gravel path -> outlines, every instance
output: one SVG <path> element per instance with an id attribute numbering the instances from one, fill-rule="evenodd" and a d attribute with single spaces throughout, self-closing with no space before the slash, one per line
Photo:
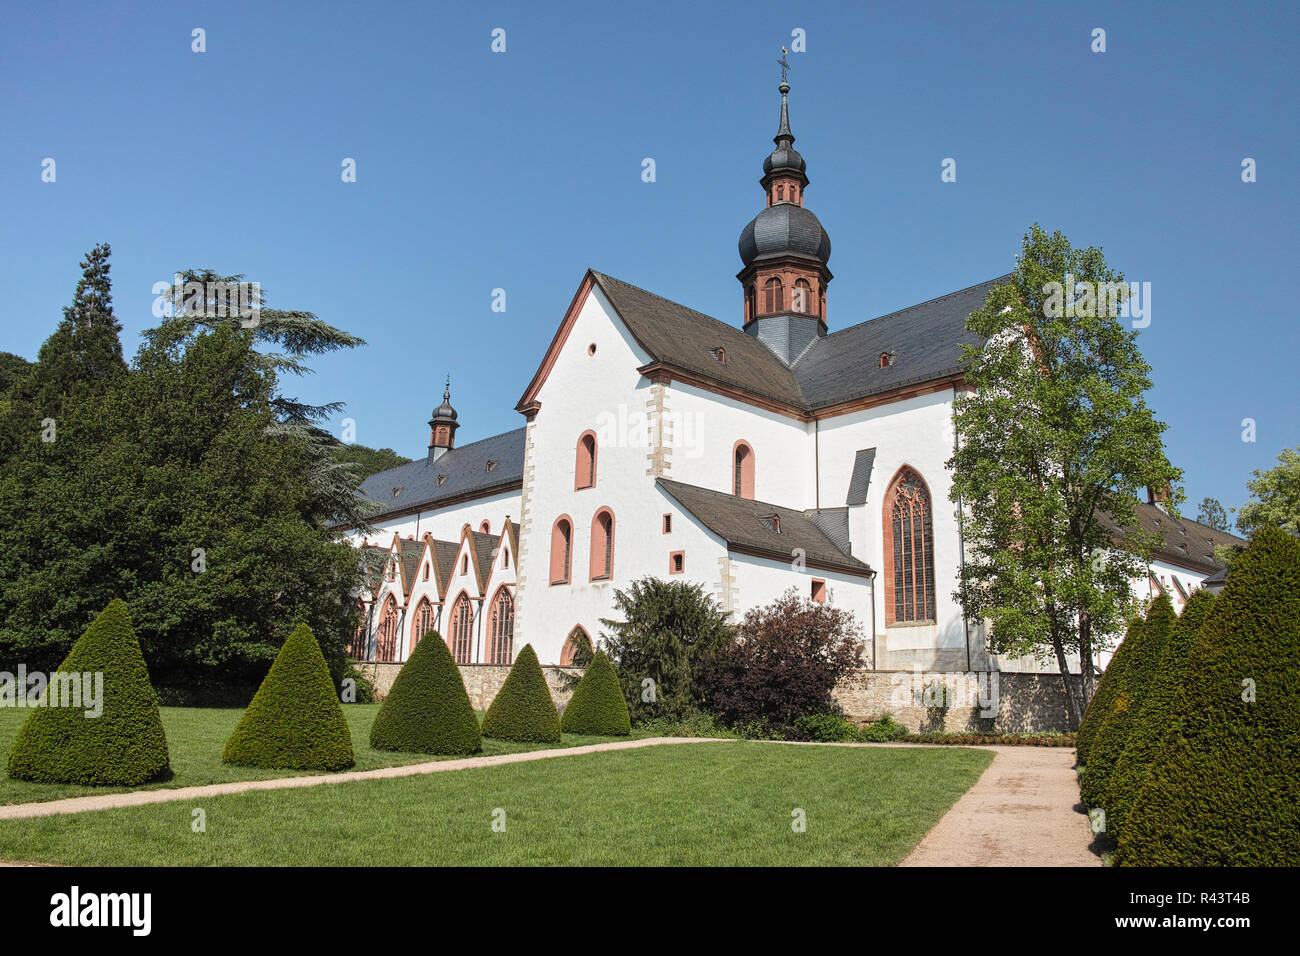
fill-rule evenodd
<path id="1" fill-rule="evenodd" d="M 975 785 L 964 794 L 899 865 L 906 866 L 1101 866 L 1101 858 L 1087 848 L 1094 838 L 1087 816 L 1073 809 L 1080 799 L 1075 768 L 1075 749 L 1022 746 L 990 746 L 997 756 Z"/>

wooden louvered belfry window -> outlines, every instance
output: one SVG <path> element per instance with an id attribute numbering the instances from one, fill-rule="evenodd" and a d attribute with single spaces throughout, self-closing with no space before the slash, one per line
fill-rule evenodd
<path id="1" fill-rule="evenodd" d="M 936 620 L 932 505 L 928 490 L 918 474 L 908 469 L 897 479 L 889 515 L 893 562 L 892 599 L 893 623 L 927 622 Z"/>
<path id="2" fill-rule="evenodd" d="M 772 277 L 767 280 L 764 286 L 764 312 L 769 314 L 779 312 L 784 308 L 782 283 L 778 277 Z"/>

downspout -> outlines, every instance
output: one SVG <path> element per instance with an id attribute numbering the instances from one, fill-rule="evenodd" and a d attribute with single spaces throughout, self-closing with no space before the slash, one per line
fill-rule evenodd
<path id="1" fill-rule="evenodd" d="M 959 538 L 959 582 L 964 571 L 964 509 L 962 500 L 959 494 L 957 503 L 958 509 L 957 513 Z M 962 612 L 966 654 L 966 673 L 971 672 L 971 657 L 969 627 L 969 621 L 963 607 Z M 956 455 L 960 450 L 959 436 L 955 421 L 955 403 L 957 396 L 957 390 L 954 384 L 953 389 L 954 415 L 954 454 Z"/>
<path id="2" fill-rule="evenodd" d="M 815 508 L 820 509 L 820 462 L 819 439 L 819 419 L 814 418 L 815 434 Z"/>

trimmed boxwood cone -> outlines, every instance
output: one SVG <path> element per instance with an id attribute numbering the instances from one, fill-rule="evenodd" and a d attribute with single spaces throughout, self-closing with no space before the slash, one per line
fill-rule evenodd
<path id="1" fill-rule="evenodd" d="M 1113 768 L 1126 747 L 1134 719 L 1145 698 L 1167 645 L 1169 634 L 1177 620 L 1170 598 L 1162 594 L 1152 603 L 1144 623 L 1139 653 L 1130 656 L 1131 665 L 1123 675 L 1123 681 L 1092 743 L 1081 782 L 1081 794 L 1086 806 L 1109 809 L 1108 792 Z"/>
<path id="2" fill-rule="evenodd" d="M 1100 729 L 1106 715 L 1113 711 L 1114 701 L 1124 680 L 1124 676 L 1138 650 L 1141 640 L 1141 632 L 1145 622 L 1139 617 L 1129 623 L 1123 640 L 1099 680 L 1076 733 L 1076 752 L 1078 760 L 1086 765 L 1092 741 Z"/>
<path id="3" fill-rule="evenodd" d="M 342 770 L 354 764 L 351 734 L 318 642 L 307 624 L 301 624 L 293 630 L 228 741 L 222 755 L 223 762 L 235 765 L 302 770 Z"/>
<path id="4" fill-rule="evenodd" d="M 601 736 L 625 736 L 631 733 L 629 710 L 617 675 L 604 650 L 596 652 L 578 684 L 562 716 L 561 729 L 566 733 Z"/>
<path id="5" fill-rule="evenodd" d="M 1117 860 L 1126 865 L 1171 866 L 1300 866 L 1300 728 L 1300 541 L 1282 530 L 1265 527 L 1236 559 L 1210 614 L 1193 642 L 1170 722 L 1172 732 L 1151 769 L 1151 774 L 1118 834 Z"/>
<path id="6" fill-rule="evenodd" d="M 518 655 L 503 685 L 489 707 L 482 726 L 482 736 L 498 739 L 525 742 L 558 742 L 561 738 L 560 721 L 537 657 L 531 645 L 525 645 Z"/>
<path id="7" fill-rule="evenodd" d="M 125 602 L 115 598 L 83 633 L 53 676 L 81 674 L 82 706 L 43 706 L 33 710 L 24 723 L 8 756 L 8 774 L 15 778 L 48 783 L 134 786 L 160 777 L 169 767 L 169 754 L 156 698 Z M 58 705 L 52 685 L 45 690 L 44 701 Z M 87 690 L 92 697 L 103 692 L 97 707 L 86 701 Z M 98 716 L 86 716 L 87 710 L 103 709 Z M 102 688 L 94 675 L 102 675 Z M 85 686 L 88 673 L 92 687 Z"/>
<path id="8" fill-rule="evenodd" d="M 370 743 L 375 749 L 433 754 L 471 754 L 481 750 L 480 729 L 460 672 L 446 644 L 436 631 L 430 630 L 419 642 L 399 672 L 372 725 Z"/>
<path id="9" fill-rule="evenodd" d="M 1108 789 L 1106 807 L 1106 828 L 1113 835 L 1122 831 L 1126 817 L 1147 779 L 1169 729 L 1171 714 L 1192 644 L 1214 605 L 1214 596 L 1203 587 L 1192 594 L 1173 628 L 1156 672 L 1130 732 L 1127 745 L 1115 766 Z"/>

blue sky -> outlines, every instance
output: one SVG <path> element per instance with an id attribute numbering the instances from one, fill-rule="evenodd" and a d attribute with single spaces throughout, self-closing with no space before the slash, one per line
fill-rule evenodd
<path id="1" fill-rule="evenodd" d="M 423 455 L 445 372 L 451 371 L 462 443 L 522 425 L 514 407 L 589 265 L 727 321 L 741 321 L 736 237 L 764 201 L 757 181 L 778 120 L 779 47 L 804 29 L 808 51 L 791 55 L 791 122 L 811 180 L 806 199 L 833 239 L 827 318 L 836 329 L 1006 273 L 1031 222 L 1062 231 L 1077 245 L 1101 244 L 1112 266 L 1152 286 L 1151 323 L 1139 340 L 1155 375 L 1150 401 L 1164 422 L 1171 459 L 1185 471 L 1190 513 L 1205 494 L 1239 506 L 1249 474 L 1298 441 L 1295 383 L 1300 337 L 1290 300 L 1297 269 L 1296 3 L 1187 3 L 579 4 L 159 3 L 10 5 L 0 37 L 1 349 L 33 358 L 71 298 L 81 255 L 99 240 L 112 243 L 115 304 L 129 355 L 153 320 L 152 285 L 189 266 L 259 280 L 272 306 L 305 309 L 368 340 L 366 348 L 315 361 L 316 374 L 285 389 L 309 401 L 344 400 L 362 443 Z M 943 158 L 957 159 L 957 182 L 940 182 Z M 1242 158 L 1256 159 L 1258 182 L 1241 182 Z M 357 183 L 340 181 L 344 157 L 357 160 Z M 1106 53 L 1090 51 L 1092 28 L 1106 29 Z M 43 158 L 56 159 L 57 182 L 41 182 Z M 492 29 L 506 30 L 506 53 L 490 51 Z M 657 182 L 641 181 L 642 158 L 656 160 Z M 193 28 L 206 30 L 206 53 L 191 52 Z M 492 289 L 506 289 L 506 312 L 491 311 Z M 1257 442 L 1242 442 L 1242 419 L 1256 420 Z"/>

